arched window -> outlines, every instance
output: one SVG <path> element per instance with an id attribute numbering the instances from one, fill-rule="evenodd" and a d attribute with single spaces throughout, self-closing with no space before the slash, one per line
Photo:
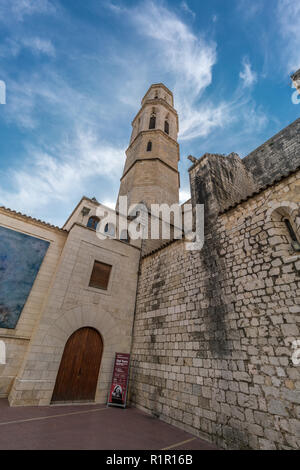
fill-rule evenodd
<path id="1" fill-rule="evenodd" d="M 105 229 L 106 230 L 104 230 L 106 234 L 112 237 L 116 236 L 115 235 L 115 228 L 113 224 L 109 223 L 107 225 L 106 223 Z"/>
<path id="2" fill-rule="evenodd" d="M 166 134 L 169 134 L 169 123 L 166 119 L 164 125 L 164 130 Z"/>
<path id="3" fill-rule="evenodd" d="M 147 152 L 151 152 L 152 150 L 152 143 L 150 140 L 147 145 Z"/>
<path id="4" fill-rule="evenodd" d="M 129 235 L 127 230 L 122 230 L 120 238 L 120 240 L 124 242 L 129 243 L 130 241 Z"/>
<path id="5" fill-rule="evenodd" d="M 149 129 L 155 129 L 156 125 L 156 118 L 155 114 L 152 114 L 150 118 L 149 127 Z"/>
<path id="6" fill-rule="evenodd" d="M 100 219 L 99 218 L 95 216 L 91 216 L 88 221 L 87 226 L 88 227 L 94 230 L 98 229 L 97 228 L 97 226 L 100 221 Z"/>

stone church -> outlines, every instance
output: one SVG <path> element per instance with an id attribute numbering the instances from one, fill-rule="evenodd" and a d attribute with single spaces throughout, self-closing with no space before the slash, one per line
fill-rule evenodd
<path id="1" fill-rule="evenodd" d="M 0 208 L 0 359 L 0 397 L 7 397 L 11 406 L 42 405 L 85 402 L 106 403 L 111 379 L 115 352 L 131 353 L 131 363 L 128 402 L 169 423 L 228 449 L 295 449 L 300 447 L 300 335 L 299 331 L 300 295 L 300 118 L 242 159 L 236 154 L 205 154 L 199 158 L 190 156 L 191 205 L 205 204 L 205 242 L 202 250 L 186 251 L 184 239 L 134 240 L 117 232 L 119 227 L 108 227 L 106 240 L 97 237 L 99 201 L 84 196 L 61 229 L 4 207 Z M 130 204 L 176 204 L 179 200 L 180 176 L 178 170 L 180 152 L 177 140 L 179 121 L 174 105 L 172 92 L 162 84 L 154 84 L 148 90 L 132 123 L 133 128 L 120 186 L 117 210 L 120 196 L 127 196 Z"/>

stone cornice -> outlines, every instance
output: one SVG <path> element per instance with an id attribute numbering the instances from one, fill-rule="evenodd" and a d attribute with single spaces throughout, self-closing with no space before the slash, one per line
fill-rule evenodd
<path id="1" fill-rule="evenodd" d="M 171 137 L 160 129 L 150 129 L 148 130 L 140 131 L 134 139 L 126 150 L 126 152 L 129 150 L 140 136 L 143 135 L 150 133 L 159 133 L 167 139 L 176 144 L 176 145 L 179 150 L 179 146 L 178 142 Z M 180 159 L 179 157 L 178 160 Z"/>
<path id="2" fill-rule="evenodd" d="M 171 95 L 173 101 L 173 95 L 172 91 L 167 88 L 163 83 L 159 83 L 155 84 L 152 84 L 147 91 L 141 101 L 142 105 L 145 98 L 149 92 L 152 88 L 164 88 L 165 91 Z"/>
<path id="3" fill-rule="evenodd" d="M 150 99 L 145 101 L 142 105 L 142 106 L 133 120 L 131 124 L 132 124 L 133 127 L 135 122 L 142 112 L 147 105 L 151 105 L 156 106 L 154 105 L 160 104 L 166 107 L 168 111 L 172 112 L 175 116 L 176 118 L 177 128 L 177 132 L 179 132 L 179 125 L 178 114 L 175 108 L 174 108 L 170 105 L 164 100 L 160 98 L 156 98 L 158 99 Z"/>
<path id="4" fill-rule="evenodd" d="M 170 169 L 174 172 L 179 175 L 179 171 L 174 168 L 158 157 L 155 157 L 151 158 L 146 158 L 136 159 L 132 164 L 126 171 L 122 176 L 120 179 L 121 182 L 124 178 L 135 165 L 136 163 L 148 161 L 159 161 L 164 165 Z"/>

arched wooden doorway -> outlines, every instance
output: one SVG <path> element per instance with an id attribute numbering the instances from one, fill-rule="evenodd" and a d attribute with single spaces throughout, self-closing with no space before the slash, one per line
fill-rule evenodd
<path id="1" fill-rule="evenodd" d="M 52 398 L 52 402 L 81 401 L 94 401 L 103 349 L 103 343 L 100 335 L 94 328 L 84 327 L 73 333 L 67 341 L 61 361 L 56 381 Z"/>

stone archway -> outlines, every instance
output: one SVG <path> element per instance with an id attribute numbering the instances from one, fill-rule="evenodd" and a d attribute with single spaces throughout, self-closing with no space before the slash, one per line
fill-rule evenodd
<path id="1" fill-rule="evenodd" d="M 96 329 L 89 327 L 83 327 L 74 332 L 69 338 L 65 346 L 57 376 L 52 398 L 52 403 L 65 402 L 94 401 L 96 392 L 97 384 L 103 349 L 103 344 L 101 336 Z"/>

